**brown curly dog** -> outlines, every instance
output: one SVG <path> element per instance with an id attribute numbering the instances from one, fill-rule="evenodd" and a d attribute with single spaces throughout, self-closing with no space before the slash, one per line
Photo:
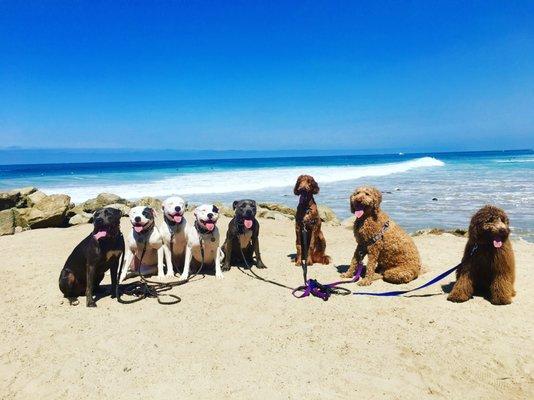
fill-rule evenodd
<path id="1" fill-rule="evenodd" d="M 375 280 L 382 279 L 388 282 L 398 284 L 409 282 L 417 278 L 421 267 L 420 255 L 411 237 L 401 228 L 384 212 L 380 208 L 382 196 L 379 190 L 373 187 L 359 187 L 350 197 L 351 212 L 355 214 L 356 218 L 353 229 L 357 243 L 357 247 L 348 270 L 342 277 L 350 278 L 354 276 L 358 263 L 362 262 L 366 253 L 369 257 L 364 277 L 357 284 L 364 286 L 370 285 Z"/>
<path id="2" fill-rule="evenodd" d="M 307 265 L 313 265 L 313 263 L 329 264 L 330 260 L 329 256 L 325 255 L 326 245 L 326 241 L 321 230 L 321 221 L 313 194 L 318 194 L 320 189 L 317 183 L 311 175 L 301 175 L 298 178 L 294 188 L 294 194 L 300 196 L 299 203 L 297 208 L 295 229 L 296 233 L 296 252 L 295 265 L 300 265 L 302 260 L 302 252 L 301 233 L 303 226 L 308 232 L 308 248 Z"/>
<path id="3" fill-rule="evenodd" d="M 510 304 L 515 293 L 514 287 L 515 273 L 515 266 L 514 255 L 511 243 L 508 239 L 510 231 L 509 226 L 509 219 L 503 210 L 491 205 L 486 205 L 474 214 L 471 220 L 468 233 L 469 237 L 461 264 L 456 273 L 456 281 L 452 290 L 447 299 L 454 302 L 464 302 L 471 298 L 476 291 L 489 296 L 489 301 L 493 304 L 499 305 Z"/>

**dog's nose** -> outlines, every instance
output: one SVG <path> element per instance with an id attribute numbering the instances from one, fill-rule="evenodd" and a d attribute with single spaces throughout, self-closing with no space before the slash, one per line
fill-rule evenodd
<path id="1" fill-rule="evenodd" d="M 213 214 L 212 213 L 208 213 L 207 216 L 210 220 L 213 216 Z"/>
<path id="2" fill-rule="evenodd" d="M 134 222 L 140 222 L 141 221 L 141 217 L 137 216 L 136 216 L 134 220 L 136 221 Z"/>
<path id="3" fill-rule="evenodd" d="M 248 217 L 252 216 L 252 210 L 247 210 L 246 212 L 246 216 L 250 216 Z"/>
<path id="4" fill-rule="evenodd" d="M 181 207 L 180 206 L 176 206 L 175 209 L 176 212 L 180 212 L 181 211 Z"/>

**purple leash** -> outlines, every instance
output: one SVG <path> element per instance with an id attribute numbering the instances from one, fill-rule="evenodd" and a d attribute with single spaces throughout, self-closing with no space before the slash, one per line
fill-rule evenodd
<path id="1" fill-rule="evenodd" d="M 299 299 L 312 295 L 312 296 L 320 298 L 324 301 L 327 301 L 332 294 L 346 295 L 351 294 L 351 290 L 337 287 L 342 284 L 351 283 L 356 282 L 361 276 L 363 268 L 363 264 L 359 262 L 357 270 L 353 278 L 349 280 L 339 281 L 327 284 L 320 284 L 316 279 L 309 279 L 306 281 L 306 285 L 300 286 L 292 291 L 293 296 Z M 300 291 L 304 292 L 300 295 L 295 294 Z"/>

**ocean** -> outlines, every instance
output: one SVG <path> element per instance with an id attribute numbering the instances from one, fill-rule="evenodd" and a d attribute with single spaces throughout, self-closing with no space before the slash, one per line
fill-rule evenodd
<path id="1" fill-rule="evenodd" d="M 16 165 L 0 165 L 0 191 L 27 186 L 36 186 L 47 194 L 58 193 L 68 194 L 76 204 L 93 197 L 102 192 L 114 193 L 132 200 L 145 196 L 164 197 L 179 194 L 191 203 L 216 202 L 230 203 L 238 198 L 252 198 L 258 201 L 275 202 L 295 207 L 298 201 L 291 191 L 297 176 L 303 173 L 313 175 L 320 185 L 321 191 L 315 200 L 332 208 L 341 220 L 350 216 L 348 199 L 354 188 L 361 185 L 376 185 L 383 193 L 383 209 L 409 232 L 430 227 L 450 229 L 467 227 L 471 214 L 484 204 L 494 204 L 505 209 L 510 218 L 514 236 L 534 242 L 534 152 L 530 150 L 512 151 L 370 155 L 262 158 L 184 161 L 116 162 Z"/>

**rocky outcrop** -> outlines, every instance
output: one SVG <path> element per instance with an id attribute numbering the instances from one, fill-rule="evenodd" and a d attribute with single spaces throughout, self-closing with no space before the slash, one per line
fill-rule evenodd
<path id="1" fill-rule="evenodd" d="M 76 214 L 70 218 L 68 222 L 70 226 L 71 225 L 77 225 L 84 224 L 92 222 L 93 218 L 93 214 L 87 213 L 78 213 L 80 214 Z"/>
<path id="2" fill-rule="evenodd" d="M 296 210 L 287 206 L 275 203 L 259 203 L 257 207 L 262 208 L 267 210 L 276 212 L 292 217 L 293 220 L 296 214 Z"/>
<path id="3" fill-rule="evenodd" d="M 229 218 L 233 218 L 234 214 L 234 211 L 232 207 L 229 207 L 220 202 L 217 202 L 213 204 L 219 209 L 219 214 L 222 215 L 223 215 Z"/>
<path id="4" fill-rule="evenodd" d="M 17 208 L 26 207 L 28 204 L 28 197 L 32 194 L 38 190 L 33 187 L 25 187 L 27 188 L 14 189 L 10 191 L 0 192 L 0 210 L 6 210 L 12 208 Z"/>
<path id="5" fill-rule="evenodd" d="M 122 216 L 128 216 L 129 214 L 130 208 L 129 206 L 125 204 L 115 203 L 116 204 L 112 204 L 105 206 L 108 208 L 114 208 L 119 210 L 120 211 L 121 211 Z"/>
<path id="6" fill-rule="evenodd" d="M 33 229 L 37 228 L 58 227 L 65 226 L 67 222 L 66 214 L 70 207 L 70 197 L 66 195 L 57 194 L 55 195 L 46 196 L 33 205 L 33 207 L 20 209 L 19 213 L 21 222 L 22 223 Z"/>
<path id="7" fill-rule="evenodd" d="M 112 204 L 123 204 L 131 207 L 135 204 L 131 202 L 114 194 L 108 193 L 100 193 L 96 198 L 90 199 L 79 205 L 84 212 L 93 213 L 98 209 L 108 206 Z"/>
<path id="8" fill-rule="evenodd" d="M 0 236 L 7 235 L 11 235 L 15 233 L 16 223 L 15 218 L 15 214 L 14 209 L 8 209 L 0 211 Z"/>
<path id="9" fill-rule="evenodd" d="M 335 226 L 339 226 L 341 224 L 337 216 L 332 209 L 326 206 L 322 205 L 318 205 L 318 212 L 322 222 L 325 222 Z"/>
<path id="10" fill-rule="evenodd" d="M 135 202 L 135 206 L 147 206 L 152 208 L 158 212 L 162 209 L 162 202 L 160 199 L 152 197 L 143 197 Z"/>
<path id="11" fill-rule="evenodd" d="M 433 235 L 441 235 L 445 233 L 446 233 L 461 237 L 466 237 L 467 235 L 467 230 L 458 228 L 457 229 L 447 230 L 439 228 L 427 228 L 429 229 L 424 229 L 418 230 L 412 234 L 412 236 Z"/>

